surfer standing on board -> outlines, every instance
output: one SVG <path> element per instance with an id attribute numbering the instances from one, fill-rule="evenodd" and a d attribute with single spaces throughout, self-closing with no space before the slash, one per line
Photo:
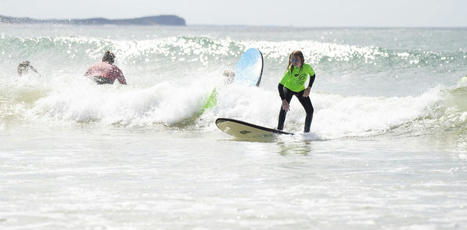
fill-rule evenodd
<path id="1" fill-rule="evenodd" d="M 120 84 L 127 84 L 124 76 L 121 70 L 117 66 L 113 65 L 115 59 L 115 55 L 109 51 L 106 51 L 102 59 L 102 62 L 97 63 L 88 68 L 85 74 L 85 76 L 91 77 L 95 80 L 97 84 L 113 84 L 116 79 L 118 80 Z"/>
<path id="2" fill-rule="evenodd" d="M 305 64 L 303 53 L 300 51 L 293 51 L 289 57 L 289 61 L 287 70 L 282 79 L 278 85 L 278 89 L 282 102 L 277 129 L 282 131 L 287 112 L 291 109 L 289 104 L 294 94 L 305 109 L 306 113 L 304 132 L 309 132 L 311 123 L 312 122 L 314 109 L 309 96 L 311 88 L 315 79 L 315 73 L 310 64 Z M 307 86 L 305 89 L 305 83 L 309 75 L 311 77 Z"/>

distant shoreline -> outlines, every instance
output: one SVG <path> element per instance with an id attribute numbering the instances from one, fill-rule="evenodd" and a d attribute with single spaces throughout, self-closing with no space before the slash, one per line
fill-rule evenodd
<path id="1" fill-rule="evenodd" d="M 185 19 L 175 15 L 163 15 L 143 17 L 123 19 L 92 18 L 80 19 L 37 19 L 26 17 L 14 17 L 4 16 L 0 15 L 0 24 L 54 24 L 77 25 L 140 25 L 149 26 L 153 25 L 170 26 L 186 26 L 186 22 Z"/>

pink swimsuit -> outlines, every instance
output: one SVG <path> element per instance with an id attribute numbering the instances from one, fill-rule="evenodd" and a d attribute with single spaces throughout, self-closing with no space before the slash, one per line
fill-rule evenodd
<path id="1" fill-rule="evenodd" d="M 93 65 L 93 66 L 89 67 L 84 76 L 88 76 L 98 78 L 103 78 L 113 84 L 113 83 L 116 79 L 118 80 L 120 84 L 126 84 L 126 80 L 122 72 L 117 66 L 104 62 L 100 62 Z"/>

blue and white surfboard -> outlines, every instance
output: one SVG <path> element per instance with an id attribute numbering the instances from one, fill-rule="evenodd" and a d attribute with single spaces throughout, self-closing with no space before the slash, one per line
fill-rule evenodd
<path id="1" fill-rule="evenodd" d="M 243 84 L 250 86 L 259 86 L 261 79 L 263 68 L 264 63 L 262 53 L 258 49 L 254 48 L 250 48 L 242 55 L 236 66 L 234 71 L 235 73 L 234 83 L 238 83 Z"/>

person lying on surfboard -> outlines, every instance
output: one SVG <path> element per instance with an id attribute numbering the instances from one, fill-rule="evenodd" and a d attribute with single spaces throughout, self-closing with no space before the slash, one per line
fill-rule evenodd
<path id="1" fill-rule="evenodd" d="M 304 130 L 305 134 L 310 131 L 310 127 L 313 117 L 314 109 L 309 97 L 310 91 L 315 79 L 315 73 L 311 66 L 311 65 L 305 63 L 304 57 L 302 52 L 297 50 L 292 52 L 289 57 L 288 68 L 278 86 L 278 90 L 282 101 L 277 128 L 279 130 L 283 130 L 285 118 L 287 113 L 290 109 L 290 105 L 289 104 L 293 96 L 295 95 L 306 111 L 306 116 Z M 305 89 L 305 83 L 309 75 L 311 77 L 307 86 Z"/>
<path id="2" fill-rule="evenodd" d="M 97 63 L 88 68 L 89 69 L 85 72 L 85 76 L 91 77 L 95 80 L 97 84 L 113 84 L 116 79 L 118 80 L 120 84 L 127 84 L 124 76 L 121 70 L 117 66 L 113 65 L 115 59 L 115 55 L 109 51 L 106 51 L 102 59 L 102 62 Z"/>

